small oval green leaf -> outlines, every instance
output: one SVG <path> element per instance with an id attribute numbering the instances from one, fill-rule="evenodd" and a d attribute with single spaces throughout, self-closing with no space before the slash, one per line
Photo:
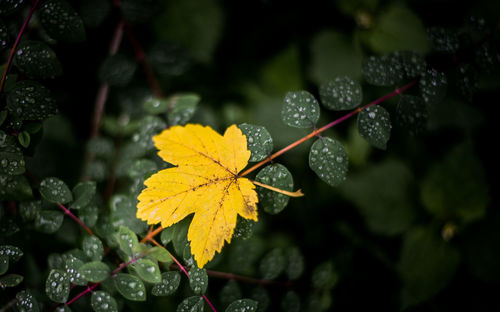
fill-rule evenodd
<path id="1" fill-rule="evenodd" d="M 365 108 L 359 113 L 357 122 L 358 130 L 361 136 L 366 140 L 372 145 L 376 147 L 384 150 L 386 149 L 386 145 L 390 137 L 391 130 L 392 126 L 390 120 L 390 116 L 388 112 L 383 107 L 379 106 L 372 106 Z"/>
<path id="2" fill-rule="evenodd" d="M 399 124 L 407 129 L 408 132 L 412 135 L 416 135 L 422 132 L 426 129 L 427 125 L 428 117 L 428 110 L 425 104 L 421 98 L 416 96 L 410 95 L 403 95 L 397 107 L 396 113 Z"/>
<path id="3" fill-rule="evenodd" d="M 133 267 L 136 271 L 140 278 L 147 282 L 154 284 L 160 283 L 162 279 L 160 270 L 157 263 L 151 260 L 142 258 L 136 261 L 133 265 Z"/>
<path id="4" fill-rule="evenodd" d="M 101 282 L 109 277 L 110 271 L 109 267 L 104 263 L 100 261 L 95 261 L 86 263 L 78 269 L 78 271 L 84 279 L 94 283 Z"/>
<path id="5" fill-rule="evenodd" d="M 40 311 L 39 308 L 38 302 L 33 295 L 30 290 L 23 290 L 16 294 L 16 300 L 17 298 L 16 306 L 20 312 L 36 312 Z"/>
<path id="6" fill-rule="evenodd" d="M 189 272 L 189 280 L 190 286 L 194 293 L 197 294 L 203 294 L 206 292 L 208 285 L 208 276 L 206 270 L 207 269 L 201 269 L 194 265 Z"/>
<path id="7" fill-rule="evenodd" d="M 199 296 L 194 296 L 184 299 L 178 306 L 176 312 L 203 312 L 204 310 L 204 301 L 203 297 Z"/>
<path id="8" fill-rule="evenodd" d="M 104 252 L 104 248 L 102 243 L 100 239 L 95 236 L 85 236 L 82 243 L 82 249 L 86 256 L 90 259 L 96 261 L 101 260 L 103 256 Z"/>
<path id="9" fill-rule="evenodd" d="M 82 19 L 80 17 L 68 2 L 63 0 L 50 0 L 43 3 L 40 8 L 40 20 L 42 25 L 52 39 L 68 42 L 80 42 L 85 40 L 86 35 Z"/>
<path id="10" fill-rule="evenodd" d="M 136 63 L 124 55 L 116 54 L 115 55 L 107 57 L 102 64 L 99 69 L 99 78 L 101 82 L 108 84 L 112 86 L 124 86 L 128 84 L 131 80 L 136 70 Z"/>
<path id="11" fill-rule="evenodd" d="M 54 78 L 62 74 L 62 68 L 53 50 L 44 43 L 43 42 L 26 40 L 20 43 L 15 56 L 15 64 L 19 69 L 23 73 L 31 79 L 43 79 Z"/>
<path id="12" fill-rule="evenodd" d="M 61 226 L 63 222 L 64 216 L 60 211 L 48 210 L 43 210 L 38 213 L 36 217 L 34 225 L 37 230 L 46 233 L 55 233 Z"/>
<path id="13" fill-rule="evenodd" d="M 179 94 L 172 96 L 169 100 L 169 106 L 172 107 L 168 114 L 168 122 L 170 126 L 177 125 L 183 125 L 187 123 L 191 119 L 195 112 L 198 104 L 200 100 L 200 98 L 197 94 L 188 93 L 184 94 Z"/>
<path id="14" fill-rule="evenodd" d="M 426 104 L 427 104 L 431 107 L 437 104 L 443 100 L 446 95 L 447 91 L 447 79 L 445 74 L 434 69 L 430 69 L 424 72 L 419 82 L 419 86 L 422 98 Z"/>
<path id="15" fill-rule="evenodd" d="M 118 306 L 116 301 L 108 292 L 104 291 L 96 291 L 92 293 L 91 300 L 91 305 L 92 309 L 96 312 L 117 312 L 118 310 Z"/>
<path id="16" fill-rule="evenodd" d="M 251 153 L 250 162 L 255 162 L 260 161 L 264 159 L 269 156 L 272 151 L 273 147 L 273 142 L 272 138 L 270 134 L 265 127 L 249 124 L 243 123 L 238 126 L 243 133 L 247 139 L 247 146 Z"/>
<path id="17" fill-rule="evenodd" d="M 136 301 L 146 301 L 146 290 L 143 282 L 137 277 L 133 275 L 125 273 L 118 273 L 114 278 L 114 283 L 116 288 L 120 294 L 124 297 L 129 300 Z"/>
<path id="18" fill-rule="evenodd" d="M 23 280 L 24 279 L 23 276 L 16 274 L 10 274 L 0 277 L 0 288 L 10 287 L 14 287 L 20 284 Z"/>
<path id="19" fill-rule="evenodd" d="M 48 201 L 54 203 L 66 204 L 72 201 L 73 197 L 71 192 L 67 185 L 61 180 L 52 176 L 41 181 L 40 186 L 40 192 L 43 197 Z"/>
<path id="20" fill-rule="evenodd" d="M 339 111 L 352 109 L 360 105 L 362 101 L 362 90 L 361 85 L 348 77 L 338 77 L 322 84 L 319 91 L 321 102 L 326 108 Z"/>
<path id="21" fill-rule="evenodd" d="M 259 182 L 281 189 L 288 191 L 293 191 L 293 179 L 291 174 L 285 166 L 276 163 L 276 164 L 269 165 L 264 168 L 257 174 L 256 179 Z M 288 203 L 289 197 L 285 195 L 257 186 L 258 195 L 260 204 L 264 209 L 267 212 L 271 214 L 276 214 L 282 211 Z"/>
<path id="22" fill-rule="evenodd" d="M 247 299 L 240 299 L 233 302 L 229 305 L 225 311 L 226 312 L 238 312 L 242 311 L 249 312 L 253 312 L 257 311 L 258 303 L 258 302 L 253 300 Z"/>
<path id="23" fill-rule="evenodd" d="M 53 269 L 50 273 L 46 281 L 45 286 L 45 291 L 49 298 L 53 301 L 57 302 L 62 303 L 66 302 L 69 295 L 70 289 L 70 281 L 69 277 L 67 273 L 61 270 Z"/>
<path id="24" fill-rule="evenodd" d="M 288 92 L 284 99 L 284 104 L 281 113 L 282 120 L 288 126 L 300 128 L 312 128 L 318 121 L 320 114 L 319 104 L 312 94 L 306 91 L 297 91 L 293 92 Z"/>
<path id="25" fill-rule="evenodd" d="M 179 286 L 181 279 L 179 272 L 175 271 L 170 271 L 161 273 L 161 279 L 162 277 L 161 283 L 154 285 L 152 289 L 152 294 L 155 296 L 167 296 L 175 293 Z"/>
<path id="26" fill-rule="evenodd" d="M 139 242 L 136 234 L 125 226 L 120 226 L 118 233 L 118 242 L 121 250 L 127 255 L 132 256 L 134 252 L 138 247 L 139 246 Z"/>
<path id="27" fill-rule="evenodd" d="M 57 105 L 50 91 L 45 87 L 36 81 L 25 80 L 17 82 L 7 96 L 7 103 L 6 107 L 10 114 L 22 120 L 42 120 L 54 115 L 57 113 Z"/>
<path id="28" fill-rule="evenodd" d="M 80 182 L 74 187 L 72 191 L 74 200 L 69 207 L 72 209 L 80 209 L 88 205 L 92 200 L 96 192 L 96 181 L 87 181 L 85 182 Z"/>
<path id="29" fill-rule="evenodd" d="M 263 279 L 270 280 L 275 278 L 279 276 L 283 272 L 285 268 L 286 262 L 283 252 L 280 248 L 274 248 L 265 255 L 261 260 L 259 268 Z"/>
<path id="30" fill-rule="evenodd" d="M 309 166 L 322 180 L 332 186 L 336 186 L 343 182 L 345 179 L 348 168 L 348 156 L 343 146 L 336 140 L 326 137 L 321 137 L 312 146 L 309 155 Z"/>

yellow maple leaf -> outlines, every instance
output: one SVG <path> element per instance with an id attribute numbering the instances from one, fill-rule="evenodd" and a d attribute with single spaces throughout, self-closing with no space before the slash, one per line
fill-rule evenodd
<path id="1" fill-rule="evenodd" d="M 161 223 L 161 227 L 167 227 L 178 222 L 194 212 L 194 216 L 189 228 L 187 237 L 191 244 L 191 251 L 200 269 L 214 257 L 216 251 L 219 253 L 225 241 L 229 243 L 233 234 L 238 214 L 244 218 L 257 221 L 257 204 L 258 200 L 254 184 L 248 179 L 237 175 L 247 164 L 251 154 L 247 147 L 247 141 L 241 130 L 234 125 L 230 126 L 222 136 L 209 127 L 193 124 L 182 126 L 174 126 L 153 137 L 154 144 L 159 150 L 159 155 L 163 160 L 176 166 L 158 172 L 145 181 L 146 187 L 139 196 L 137 217 L 151 224 Z"/>

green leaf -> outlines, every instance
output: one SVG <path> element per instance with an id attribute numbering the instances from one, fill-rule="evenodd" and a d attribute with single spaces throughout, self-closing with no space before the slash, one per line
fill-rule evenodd
<path id="1" fill-rule="evenodd" d="M 15 64 L 19 69 L 23 73 L 31 79 L 43 79 L 54 78 L 62 74 L 62 68 L 53 50 L 44 43 L 43 42 L 26 40 L 21 42 L 18 47 L 15 58 Z"/>
<path id="2" fill-rule="evenodd" d="M 309 166 L 322 180 L 332 186 L 337 186 L 344 181 L 348 168 L 348 157 L 343 146 L 339 142 L 327 137 L 321 137 L 311 147 L 309 155 Z"/>
<path id="3" fill-rule="evenodd" d="M 166 113 L 169 107 L 170 103 L 171 102 L 167 99 L 152 97 L 147 99 L 146 99 L 143 105 L 144 110 L 149 114 L 156 115 L 164 113 Z"/>
<path id="4" fill-rule="evenodd" d="M 0 130 L 0 175 L 19 175 L 25 172 L 25 163 L 22 151 L 17 145 L 14 137 L 7 134 Z"/>
<path id="5" fill-rule="evenodd" d="M 192 58 L 184 48 L 178 44 L 171 42 L 155 42 L 148 53 L 147 58 L 153 70 L 161 77 L 169 78 L 182 75 L 191 67 Z"/>
<path id="6" fill-rule="evenodd" d="M 108 84 L 112 86 L 126 86 L 131 80 L 136 70 L 136 63 L 124 55 L 116 54 L 115 55 L 107 57 L 101 65 L 99 69 L 99 80 L 104 83 Z"/>
<path id="7" fill-rule="evenodd" d="M 0 277 L 0 288 L 10 287 L 14 287 L 20 284 L 23 280 L 24 279 L 23 276 L 16 274 L 10 274 Z"/>
<path id="8" fill-rule="evenodd" d="M 446 95 L 447 89 L 447 79 L 445 74 L 434 69 L 430 69 L 424 72 L 419 82 L 419 87 L 421 94 L 422 98 L 425 103 L 431 107 L 439 103 L 443 100 Z"/>
<path id="9" fill-rule="evenodd" d="M 70 4 L 63 0 L 50 0 L 43 3 L 40 8 L 40 20 L 42 25 L 52 39 L 68 42 L 79 42 L 84 41 L 86 37 L 84 25 L 82 20 Z"/>
<path id="10" fill-rule="evenodd" d="M 28 148 L 29 145 L 31 140 L 30 135 L 27 131 L 23 131 L 18 134 L 18 140 L 22 147 L 23 146 L 24 148 Z"/>
<path id="11" fill-rule="evenodd" d="M 154 284 L 160 283 L 162 278 L 161 277 L 161 273 L 157 263 L 151 260 L 142 258 L 135 262 L 132 266 L 136 271 L 139 277 L 145 281 Z"/>
<path id="12" fill-rule="evenodd" d="M 269 280 L 274 279 L 277 277 L 285 270 L 286 260 L 282 250 L 279 248 L 275 248 L 270 251 L 262 258 L 259 268 L 263 279 Z"/>
<path id="13" fill-rule="evenodd" d="M 40 194 L 48 201 L 54 203 L 66 204 L 72 201 L 73 197 L 71 192 L 67 185 L 61 180 L 52 176 L 41 181 L 40 186 Z"/>
<path id="14" fill-rule="evenodd" d="M 390 62 L 401 68 L 402 75 L 402 79 L 412 79 L 418 77 L 425 72 L 426 68 L 426 62 L 422 55 L 414 51 L 408 51 L 404 50 L 402 51 L 398 51 L 392 52 L 385 56 Z"/>
<path id="15" fill-rule="evenodd" d="M 175 293 L 179 286 L 181 280 L 181 276 L 179 272 L 175 271 L 169 271 L 161 273 L 161 279 L 162 277 L 161 283 L 154 285 L 152 289 L 152 294 L 155 296 L 167 296 Z"/>
<path id="16" fill-rule="evenodd" d="M 104 280 L 109 277 L 110 271 L 109 267 L 104 263 L 100 261 L 92 261 L 85 264 L 78 269 L 78 271 L 84 279 L 94 283 L 102 282 Z"/>
<path id="17" fill-rule="evenodd" d="M 334 31 L 323 31 L 314 36 L 312 40 L 309 48 L 311 56 L 311 64 L 309 68 L 309 75 L 314 82 L 318 85 L 323 83 L 332 77 L 347 76 L 351 77 L 356 80 L 361 79 L 361 71 L 362 51 L 357 41 L 351 35 Z"/>
<path id="18" fill-rule="evenodd" d="M 359 132 L 361 136 L 373 146 L 384 150 L 386 149 L 386 145 L 390 137 L 391 129 L 392 127 L 389 114 L 386 109 L 378 105 L 373 106 L 365 108 L 359 113 L 357 123 Z"/>
<path id="19" fill-rule="evenodd" d="M 272 138 L 270 134 L 265 127 L 249 124 L 244 123 L 237 126 L 243 133 L 247 139 L 247 146 L 251 153 L 250 162 L 257 162 L 262 160 L 269 156 L 272 151 L 273 147 L 273 142 Z"/>
<path id="20" fill-rule="evenodd" d="M 427 300 L 446 287 L 453 277 L 458 267 L 459 261 L 459 253 L 451 246 L 446 243 L 440 238 L 439 234 L 427 228 L 418 227 L 406 233 L 404 239 L 399 262 L 397 266 L 404 287 L 401 293 L 402 308 Z"/>
<path id="21" fill-rule="evenodd" d="M 432 27 L 428 29 L 428 34 L 433 46 L 436 51 L 452 53 L 456 52 L 460 48 L 460 43 L 459 32 L 455 30 L 442 28 L 443 27 Z"/>
<path id="22" fill-rule="evenodd" d="M 156 116 L 147 116 L 140 120 L 139 125 L 139 130 L 132 135 L 132 142 L 139 146 L 135 147 L 143 150 L 143 155 L 150 152 L 156 152 L 157 149 L 155 147 L 152 138 L 153 135 L 157 135 L 166 128 L 166 124 L 163 120 Z"/>
<path id="23" fill-rule="evenodd" d="M 423 53 L 427 52 L 430 47 L 430 43 L 428 39 L 427 34 L 422 23 L 418 17 L 408 9 L 398 4 L 394 4 L 386 10 L 376 19 L 379 21 L 368 34 L 368 43 L 373 50 L 380 53 L 385 53 L 397 50 L 414 50 Z"/>
<path id="24" fill-rule="evenodd" d="M 221 290 L 219 294 L 219 299 L 221 303 L 223 306 L 227 306 L 232 303 L 232 302 L 242 298 L 242 293 L 237 281 L 231 278 Z"/>
<path id="25" fill-rule="evenodd" d="M 92 293 L 91 300 L 91 305 L 92 309 L 96 312 L 118 312 L 118 306 L 116 301 L 108 292 L 104 291 L 95 291 Z"/>
<path id="26" fill-rule="evenodd" d="M 82 277 L 78 270 L 78 269 L 84 265 L 84 262 L 80 259 L 72 255 L 69 255 L 65 261 L 64 268 L 64 269 L 68 275 L 71 283 L 82 286 L 86 286 L 87 285 L 87 281 Z"/>
<path id="27" fill-rule="evenodd" d="M 136 301 L 146 301 L 146 290 L 143 282 L 137 277 L 133 275 L 125 273 L 118 273 L 114 278 L 114 283 L 116 288 L 120 294 L 124 297 L 129 300 Z"/>
<path id="28" fill-rule="evenodd" d="M 47 295 L 51 300 L 56 302 L 63 303 L 67 301 L 69 295 L 70 289 L 70 280 L 68 274 L 62 270 L 52 269 L 46 281 L 45 286 L 45 291 Z"/>
<path id="29" fill-rule="evenodd" d="M 128 196 L 119 194 L 113 196 L 110 201 L 111 220 L 113 227 L 117 228 L 123 225 L 133 231 L 133 232 L 138 234 L 143 232 L 147 228 L 147 224 L 143 221 L 137 219 L 136 214 L 137 209 L 136 206 L 136 199 L 133 199 Z"/>
<path id="30" fill-rule="evenodd" d="M 19 311 L 20 312 L 36 312 L 40 311 L 39 306 L 37 301 L 33 295 L 30 290 L 25 290 L 18 292 L 16 295 L 17 303 L 16 301 L 16 306 Z"/>
<path id="31" fill-rule="evenodd" d="M 86 206 L 90 203 L 94 196 L 96 191 L 96 182 L 92 181 L 88 181 L 84 182 L 80 182 L 74 187 L 72 191 L 74 200 L 69 207 L 72 209 L 80 209 Z"/>
<path id="32" fill-rule="evenodd" d="M 110 160 L 114 155 L 114 148 L 113 143 L 109 138 L 101 137 L 94 137 L 89 140 L 87 144 L 87 149 L 88 153 L 92 154 L 94 157 L 106 160 Z"/>
<path id="33" fill-rule="evenodd" d="M 24 175 L 19 175 L 13 176 L 0 174 L 0 201 L 9 200 L 13 200 L 20 201 L 27 200 L 31 199 L 33 195 L 31 187 L 27 179 Z"/>
<path id="34" fill-rule="evenodd" d="M 184 299 L 178 306 L 176 312 L 203 312 L 204 310 L 204 301 L 203 297 L 199 296 L 194 296 Z"/>
<path id="35" fill-rule="evenodd" d="M 182 255 L 186 246 L 188 245 L 187 236 L 189 226 L 190 222 L 190 219 L 186 218 L 181 221 L 177 223 L 174 225 L 172 242 L 174 247 L 175 252 L 179 255 Z"/>
<path id="36" fill-rule="evenodd" d="M 8 269 L 9 265 L 9 257 L 6 255 L 0 255 L 0 275 L 2 275 L 6 273 Z"/>
<path id="37" fill-rule="evenodd" d="M 158 171 L 158 167 L 154 161 L 147 159 L 140 159 L 135 161 L 134 161 L 129 169 L 129 170 L 128 174 L 131 179 L 146 179 L 154 173 Z"/>
<path id="38" fill-rule="evenodd" d="M 82 242 L 82 249 L 86 256 L 90 259 L 96 261 L 101 260 L 103 256 L 104 252 L 104 248 L 102 243 L 100 239 L 95 236 L 85 236 Z"/>
<path id="39" fill-rule="evenodd" d="M 162 262 L 168 267 L 169 264 L 173 262 L 173 260 L 168 251 L 164 248 L 159 246 L 152 247 L 154 248 L 149 249 L 149 255 L 155 259 L 160 262 Z"/>
<path id="40" fill-rule="evenodd" d="M 233 302 L 226 308 L 225 312 L 235 312 L 244 311 L 253 312 L 257 311 L 258 303 L 258 302 L 253 300 L 247 299 L 240 299 Z"/>
<path id="41" fill-rule="evenodd" d="M 318 120 L 320 115 L 320 109 L 317 101 L 312 94 L 306 91 L 297 91 L 293 92 L 289 92 L 285 95 L 284 102 L 281 113 L 282 121 L 288 126 L 300 128 L 310 128 L 314 127 Z"/>
<path id="42" fill-rule="evenodd" d="M 98 218 L 98 208 L 95 204 L 91 204 L 81 208 L 78 212 L 78 216 L 82 222 L 88 226 L 89 227 L 94 227 Z"/>
<path id="43" fill-rule="evenodd" d="M 290 280 L 295 280 L 299 278 L 302 274 L 304 270 L 304 257 L 299 248 L 293 247 L 286 250 L 285 255 L 287 261 L 287 265 L 285 270 L 287 275 Z"/>
<path id="44" fill-rule="evenodd" d="M 489 186 L 481 161 L 474 151 L 470 144 L 466 143 L 456 147 L 439 162 L 431 166 L 423 180 L 420 194 L 425 208 L 429 213 L 442 220 L 453 220 L 457 219 L 464 223 L 469 223 L 480 219 L 485 215 L 489 200 L 489 196 L 488 192 Z"/>
<path id="45" fill-rule="evenodd" d="M 20 229 L 16 222 L 12 219 L 8 218 L 10 219 L 5 219 L 0 221 L 0 237 L 6 237 L 11 236 L 15 234 L 20 231 Z"/>
<path id="46" fill-rule="evenodd" d="M 282 311 L 287 312 L 300 312 L 301 310 L 301 303 L 300 298 L 296 292 L 292 291 L 288 291 L 283 298 L 281 302 Z"/>
<path id="47" fill-rule="evenodd" d="M 8 15 L 17 10 L 22 8 L 24 4 L 25 0 L 4 0 L 0 2 L 0 16 L 4 16 Z"/>
<path id="48" fill-rule="evenodd" d="M 400 64 L 393 62 L 394 60 L 386 56 L 380 57 L 371 56 L 365 59 L 362 64 L 362 69 L 363 75 L 367 83 L 377 86 L 392 86 L 404 78 L 404 74 Z"/>
<path id="49" fill-rule="evenodd" d="M 479 74 L 477 70 L 473 65 L 469 64 L 465 64 L 461 63 L 456 69 L 455 78 L 457 87 L 460 92 L 468 101 L 472 101 L 472 98 L 475 92 L 477 91 L 479 78 Z"/>
<path id="50" fill-rule="evenodd" d="M 207 289 L 208 285 L 208 276 L 206 270 L 207 269 L 201 269 L 199 268 L 195 265 L 193 265 L 190 270 L 189 273 L 189 280 L 190 286 L 194 293 L 200 295 L 205 293 Z"/>
<path id="51" fill-rule="evenodd" d="M 164 228 L 161 233 L 160 238 L 162 242 L 163 245 L 165 245 L 169 243 L 169 242 L 173 240 L 175 226 L 170 226 L 170 227 Z"/>
<path id="52" fill-rule="evenodd" d="M 118 236 L 118 241 L 120 248 L 126 255 L 131 256 L 134 254 L 134 250 L 138 249 L 139 243 L 139 242 L 136 234 L 125 226 L 121 226 L 119 227 Z"/>
<path id="53" fill-rule="evenodd" d="M 233 233 L 233 237 L 236 238 L 240 238 L 245 240 L 251 237 L 253 233 L 256 222 L 238 216 L 237 221 L 237 223 Z"/>
<path id="54" fill-rule="evenodd" d="M 322 84 L 321 85 L 319 90 L 321 102 L 326 108 L 333 110 L 350 110 L 360 105 L 362 101 L 362 89 L 360 84 L 347 77 L 337 77 L 337 78 L 329 80 Z"/>
<path id="55" fill-rule="evenodd" d="M 34 225 L 37 230 L 46 233 L 55 233 L 61 227 L 63 222 L 64 216 L 60 211 L 48 210 L 43 210 L 38 213 L 35 220 Z"/>
<path id="56" fill-rule="evenodd" d="M 17 82 L 7 96 L 7 103 L 6 107 L 10 114 L 16 118 L 23 120 L 43 120 L 57 113 L 57 105 L 49 89 L 48 89 L 36 81 L 25 80 Z"/>
<path id="57" fill-rule="evenodd" d="M 277 163 L 266 166 L 255 176 L 257 181 L 277 188 L 289 191 L 293 191 L 293 179 L 291 174 L 285 166 Z M 257 190 L 261 207 L 263 207 L 265 211 L 271 214 L 276 214 L 282 211 L 288 203 L 289 197 L 285 195 L 257 186 Z"/>
<path id="58" fill-rule="evenodd" d="M 196 94 L 190 93 L 180 94 L 172 96 L 169 100 L 169 104 L 172 108 L 168 114 L 168 122 L 170 126 L 177 125 L 183 125 L 187 123 L 191 119 L 194 114 L 196 110 L 197 105 L 200 101 L 200 97 Z"/>
<path id="59" fill-rule="evenodd" d="M 416 135 L 424 131 L 427 127 L 428 114 L 428 110 L 425 104 L 421 98 L 416 96 L 410 95 L 403 95 L 400 100 L 397 107 L 396 112 L 397 120 L 401 126 L 405 127 L 408 132 L 412 135 Z"/>
<path id="60" fill-rule="evenodd" d="M 328 261 L 320 264 L 313 271 L 311 278 L 312 283 L 314 288 L 321 290 L 328 290 L 334 287 L 337 283 L 338 279 L 338 275 L 334 268 L 333 263 Z"/>
<path id="61" fill-rule="evenodd" d="M 55 312 L 71 312 L 71 310 L 68 306 L 64 305 L 59 305 L 59 306 L 55 308 Z"/>

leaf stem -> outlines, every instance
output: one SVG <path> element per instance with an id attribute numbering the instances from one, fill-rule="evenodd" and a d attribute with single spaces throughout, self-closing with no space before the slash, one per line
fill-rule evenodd
<path id="1" fill-rule="evenodd" d="M 261 187 L 268 189 L 272 191 L 286 195 L 292 197 L 300 197 L 304 196 L 304 195 L 300 189 L 294 192 L 292 192 L 284 190 L 256 181 L 252 180 L 252 183 Z"/>
<path id="2" fill-rule="evenodd" d="M 314 131 L 273 154 L 267 158 L 258 163 L 241 173 L 240 176 L 244 176 L 254 171 L 270 161 L 286 152 L 308 140 L 313 137 L 318 135 L 324 131 L 357 114 L 365 108 L 378 104 L 396 95 L 400 94 L 417 83 L 419 79 L 416 79 L 402 87 L 382 97 L 363 106 L 356 109 L 345 115 Z"/>
<path id="3" fill-rule="evenodd" d="M 69 216 L 79 224 L 82 228 L 86 230 L 89 235 L 93 236 L 95 235 L 89 227 L 82 221 L 77 217 L 67 208 L 63 205 L 59 203 L 57 205 L 62 209 L 65 214 Z"/>
<path id="4" fill-rule="evenodd" d="M 12 48 L 11 48 L 7 63 L 6 64 L 0 83 L 0 93 L 2 92 L 6 81 L 8 71 L 12 63 L 14 55 L 19 44 L 22 36 L 39 2 L 39 0 L 35 0 L 20 30 Z"/>

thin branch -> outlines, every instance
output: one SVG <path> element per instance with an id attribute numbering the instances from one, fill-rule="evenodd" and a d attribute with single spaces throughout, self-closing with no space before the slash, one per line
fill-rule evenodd
<path id="1" fill-rule="evenodd" d="M 77 217 L 68 209 L 63 205 L 59 203 L 57 205 L 62 209 L 65 214 L 69 216 L 78 223 L 81 227 L 85 229 L 89 235 L 93 236 L 95 235 L 89 227 L 82 221 Z"/>
<path id="2" fill-rule="evenodd" d="M 417 83 L 419 79 L 417 79 L 398 89 L 376 100 L 356 109 L 345 115 L 320 128 L 315 130 L 306 136 L 298 140 L 275 153 L 241 173 L 240 176 L 244 176 L 250 173 L 279 156 L 295 147 L 312 138 L 318 135 L 324 131 L 359 113 L 365 108 L 378 104 L 392 97 L 400 94 Z"/>
<path id="3" fill-rule="evenodd" d="M 8 71 L 12 63 L 13 58 L 19 44 L 22 36 L 39 2 L 39 0 L 35 0 L 35 1 L 28 14 L 20 30 L 12 48 L 11 49 L 2 77 L 0 83 L 0 93 L 2 92 L 5 84 Z"/>
<path id="4" fill-rule="evenodd" d="M 163 98 L 164 96 L 163 92 L 156 77 L 153 72 L 147 60 L 146 55 L 142 47 L 137 39 L 134 34 L 130 25 L 126 22 L 125 30 L 129 39 L 131 43 L 137 60 L 141 65 L 146 76 L 149 85 L 152 90 L 155 97 L 159 98 Z"/>

